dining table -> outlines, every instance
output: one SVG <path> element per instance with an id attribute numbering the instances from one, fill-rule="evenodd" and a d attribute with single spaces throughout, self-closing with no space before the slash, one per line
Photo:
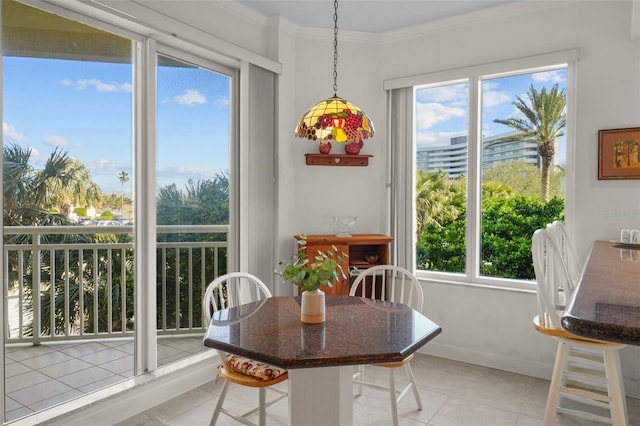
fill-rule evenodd
<path id="1" fill-rule="evenodd" d="M 572 300 L 561 319 L 563 328 L 577 335 L 600 340 L 640 346 L 640 245 L 608 241 L 595 241 L 592 245 Z"/>
<path id="2" fill-rule="evenodd" d="M 353 365 L 402 361 L 443 331 L 441 327 L 414 309 L 404 304 L 344 295 L 326 295 L 325 300 L 326 320 L 318 325 L 301 322 L 300 312 L 301 296 L 277 296 L 215 312 L 208 327 L 204 342 L 206 346 L 271 364 L 288 369 L 289 420 L 289 425 L 353 425 Z"/>

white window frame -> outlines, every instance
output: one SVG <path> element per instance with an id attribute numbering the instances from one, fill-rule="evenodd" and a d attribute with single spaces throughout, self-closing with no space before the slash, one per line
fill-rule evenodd
<path id="1" fill-rule="evenodd" d="M 578 60 L 578 49 L 562 51 L 436 72 L 384 81 L 383 88 L 387 90 L 406 88 L 413 88 L 413 104 L 415 109 L 415 91 L 420 88 L 467 82 L 469 86 L 469 115 L 467 196 L 466 257 L 465 274 L 422 270 L 416 270 L 417 277 L 427 281 L 514 290 L 535 291 L 535 281 L 499 278 L 480 275 L 481 244 L 481 206 L 479 197 L 481 184 L 481 175 L 480 170 L 481 156 L 479 140 L 481 140 L 481 82 L 487 79 L 563 68 L 567 68 L 567 122 L 566 131 L 567 151 L 565 209 L 565 221 L 568 225 L 568 231 L 572 236 L 572 223 L 574 200 L 574 172 L 575 146 L 574 139 L 576 76 L 575 68 Z M 416 165 L 415 154 L 416 126 L 415 127 L 415 110 L 408 134 L 412 135 L 411 148 L 405 150 L 405 164 L 412 164 L 411 168 L 399 173 L 411 173 L 413 185 L 407 186 L 400 194 L 404 206 L 414 206 Z M 412 216 L 412 226 L 402 227 L 392 224 L 390 229 L 404 229 L 414 235 L 402 235 L 401 241 L 412 242 L 413 247 L 407 248 L 415 253 L 416 246 L 415 229 L 415 207 Z M 394 177 L 399 176 L 395 171 Z"/>
<path id="2" fill-rule="evenodd" d="M 241 108 L 238 104 L 249 99 L 248 88 L 241 86 L 242 71 L 247 71 L 251 63 L 279 75 L 283 69 L 279 63 L 178 22 L 136 3 L 130 2 L 118 3 L 119 11 L 98 3 L 70 2 L 63 0 L 15 0 L 21 3 L 130 39 L 133 45 L 132 65 L 134 69 L 134 166 L 136 194 L 144 194 L 135 199 L 135 243 L 135 282 L 140 283 L 155 279 L 155 247 L 156 243 L 155 136 L 155 66 L 156 54 L 163 54 L 203 66 L 212 71 L 219 72 L 232 78 L 231 122 L 230 171 L 237 182 L 240 171 L 239 145 L 248 143 L 247 137 L 239 131 L 240 124 L 248 122 L 247 106 Z M 155 286 L 146 286 L 136 291 L 135 304 L 136 314 L 134 367 L 134 376 L 102 390 L 92 392 L 77 400 L 72 400 L 27 417 L 36 422 L 49 419 L 75 409 L 84 404 L 92 404 L 103 399 L 112 398 L 119 392 L 156 380 L 161 381 L 167 376 L 167 382 L 162 382 L 163 388 L 182 389 L 190 383 L 203 380 L 200 376 L 181 373 L 187 379 L 178 385 L 171 377 L 177 370 L 190 367 L 201 368 L 203 362 L 216 356 L 215 351 L 205 351 L 167 366 L 157 367 Z M 230 213 L 230 220 L 235 220 L 237 228 L 241 200 L 237 189 L 232 188 L 235 208 Z M 240 263 L 239 257 L 243 256 L 238 247 L 238 235 L 232 235 L 229 242 L 236 264 Z M 164 26 L 180 26 L 184 33 L 182 38 L 166 30 Z M 4 374 L 0 372 L 0 389 L 5 395 Z M 0 403 L 0 413 L 5 414 L 4 397 Z M 134 19 L 138 15 L 147 17 L 145 22 Z M 149 403 L 148 398 L 144 394 L 137 399 Z M 4 321 L 0 314 L 0 326 L 4 327 Z M 0 353 L 4 357 L 4 345 L 1 345 Z"/>

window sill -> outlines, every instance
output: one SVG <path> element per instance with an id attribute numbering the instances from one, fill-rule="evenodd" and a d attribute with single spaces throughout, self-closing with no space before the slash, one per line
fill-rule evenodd
<path id="1" fill-rule="evenodd" d="M 474 278 L 458 274 L 421 271 L 416 271 L 416 276 L 419 281 L 426 281 L 439 284 L 456 285 L 505 291 L 511 291 L 527 293 L 536 293 L 536 282 L 534 281 L 505 279 L 488 277 L 476 277 Z"/>

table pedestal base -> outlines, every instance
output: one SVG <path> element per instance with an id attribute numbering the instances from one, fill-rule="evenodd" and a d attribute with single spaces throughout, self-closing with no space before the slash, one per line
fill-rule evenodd
<path id="1" fill-rule="evenodd" d="M 309 368 L 288 370 L 289 396 L 289 425 L 296 426 L 303 425 L 307 426 L 346 425 L 353 425 L 353 378 L 354 366 L 349 365 L 345 366 Z"/>

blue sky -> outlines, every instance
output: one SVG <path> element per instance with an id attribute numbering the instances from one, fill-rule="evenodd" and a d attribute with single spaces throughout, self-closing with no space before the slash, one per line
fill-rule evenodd
<path id="1" fill-rule="evenodd" d="M 3 57 L 3 144 L 13 143 L 32 148 L 32 164 L 37 168 L 41 168 L 45 160 L 56 147 L 67 151 L 69 156 L 82 161 L 105 193 L 120 192 L 121 184 L 117 177 L 121 170 L 129 173 L 130 181 L 125 184 L 125 194 L 131 195 L 133 186 L 132 68 L 130 64 L 44 59 Z M 189 178 L 194 181 L 210 178 L 229 169 L 229 78 L 210 71 L 192 67 L 173 67 L 163 66 L 158 68 L 158 102 L 157 121 L 158 125 L 157 184 L 162 187 L 175 182 L 182 189 Z"/>
<path id="2" fill-rule="evenodd" d="M 463 83 L 417 90 L 416 106 L 417 142 L 418 147 L 441 145 L 449 145 L 452 137 L 466 135 L 468 131 L 468 83 Z M 518 95 L 525 101 L 531 84 L 539 91 L 543 87 L 551 88 L 557 82 L 560 89 L 566 89 L 567 79 L 567 69 L 556 70 L 483 80 L 482 89 L 482 131 L 484 138 L 512 131 L 506 126 L 492 122 L 497 118 L 523 117 L 513 104 Z M 560 164 L 566 164 L 565 136 L 560 139 L 560 148 L 556 153 L 555 163 Z"/>

